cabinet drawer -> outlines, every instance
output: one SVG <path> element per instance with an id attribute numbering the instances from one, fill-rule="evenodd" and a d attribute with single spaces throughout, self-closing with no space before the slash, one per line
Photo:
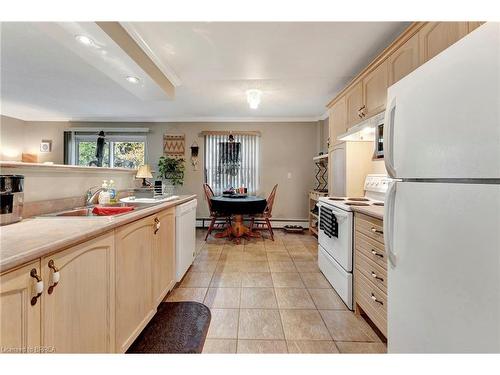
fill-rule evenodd
<path id="1" fill-rule="evenodd" d="M 383 223 L 381 220 L 373 218 L 369 216 L 360 214 L 356 214 L 355 227 L 356 230 L 382 243 L 384 242 L 383 233 Z"/>
<path id="2" fill-rule="evenodd" d="M 371 238 L 370 238 L 361 232 L 357 231 L 355 233 L 355 248 L 366 257 L 385 269 L 387 269 L 387 258 L 385 250 L 384 244 Z"/>
<path id="3" fill-rule="evenodd" d="M 387 337 L 387 295 L 384 293 L 370 282 L 365 276 L 358 271 L 355 271 L 355 298 L 356 302 L 382 333 Z"/>
<path id="4" fill-rule="evenodd" d="M 387 273 L 386 269 L 380 266 L 374 262 L 367 258 L 358 251 L 356 251 L 356 262 L 355 266 L 357 270 L 363 274 L 369 280 L 379 288 L 385 293 L 387 293 Z"/>

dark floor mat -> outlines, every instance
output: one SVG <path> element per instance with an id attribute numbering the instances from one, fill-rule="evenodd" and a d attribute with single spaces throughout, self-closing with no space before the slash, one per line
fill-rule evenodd
<path id="1" fill-rule="evenodd" d="M 127 353 L 201 353 L 204 345 L 211 318 L 211 314 L 208 307 L 198 302 L 168 302 L 160 304 L 156 314 L 128 350 Z"/>

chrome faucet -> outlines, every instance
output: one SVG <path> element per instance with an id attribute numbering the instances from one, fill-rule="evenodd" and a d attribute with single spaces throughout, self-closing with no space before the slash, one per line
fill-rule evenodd
<path id="1" fill-rule="evenodd" d="M 94 203 L 94 201 L 100 192 L 104 190 L 102 187 L 97 186 L 93 186 L 88 189 L 86 193 L 86 206 L 88 207 L 93 205 Z M 93 189 L 97 189 L 94 192 L 93 191 L 92 193 Z"/>

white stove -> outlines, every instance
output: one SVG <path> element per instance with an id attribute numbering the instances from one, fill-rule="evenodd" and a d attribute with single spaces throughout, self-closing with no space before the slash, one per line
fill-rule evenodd
<path id="1" fill-rule="evenodd" d="M 389 185 L 390 179 L 385 175 L 379 175 L 371 174 L 366 177 L 364 186 L 365 196 L 361 197 L 320 197 L 318 204 L 319 209 L 318 242 L 318 263 L 320 269 L 351 311 L 353 307 L 353 290 L 352 286 L 354 226 L 352 206 L 367 206 L 374 205 L 383 206 L 385 193 Z"/>

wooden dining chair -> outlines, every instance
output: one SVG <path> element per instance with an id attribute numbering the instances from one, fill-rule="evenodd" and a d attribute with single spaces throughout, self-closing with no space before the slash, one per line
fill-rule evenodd
<path id="1" fill-rule="evenodd" d="M 231 221 L 229 216 L 223 213 L 219 213 L 214 211 L 212 205 L 212 200 L 211 200 L 214 195 L 213 191 L 210 186 L 205 182 L 203 185 L 205 196 L 207 200 L 211 221 L 206 235 L 205 240 L 206 241 L 211 232 L 215 229 L 223 229 L 227 225 L 231 225 Z"/>
<path id="2" fill-rule="evenodd" d="M 270 234 L 272 240 L 274 241 L 274 234 L 270 220 L 272 216 L 272 211 L 277 189 L 279 184 L 276 184 L 273 188 L 267 199 L 266 206 L 264 210 L 261 214 L 254 215 L 251 217 L 250 230 L 251 232 L 253 229 L 262 230 L 268 230 Z"/>

